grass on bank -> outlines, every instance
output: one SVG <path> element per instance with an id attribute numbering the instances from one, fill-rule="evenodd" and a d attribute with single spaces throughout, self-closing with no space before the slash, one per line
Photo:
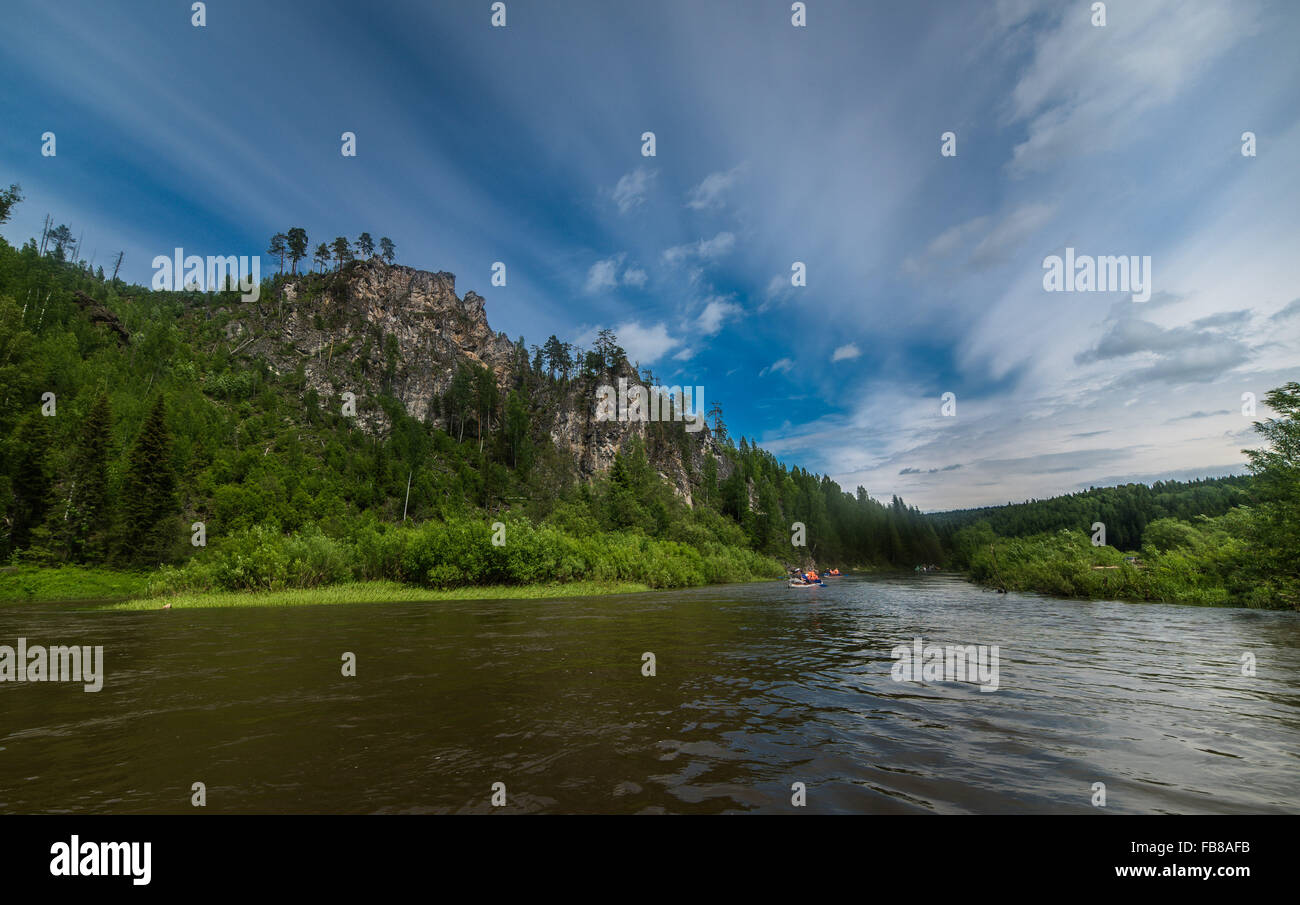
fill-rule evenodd
<path id="1" fill-rule="evenodd" d="M 157 610 L 168 604 L 174 609 L 236 608 L 243 607 L 279 607 L 363 603 L 385 603 L 496 599 L 548 599 L 634 593 L 650 590 L 649 586 L 640 583 L 587 581 L 564 584 L 473 586 L 448 589 L 429 589 L 387 581 L 362 581 L 309 589 L 286 589 L 271 591 L 221 591 L 188 593 L 159 597 L 144 597 L 103 605 L 100 610 Z"/>
<path id="2" fill-rule="evenodd" d="M 57 600 L 90 600 L 131 597 L 145 594 L 150 577 L 147 573 L 118 571 L 101 568 L 69 566 L 44 567 L 32 565 L 19 565 L 0 569 L 0 602 L 35 602 Z"/>

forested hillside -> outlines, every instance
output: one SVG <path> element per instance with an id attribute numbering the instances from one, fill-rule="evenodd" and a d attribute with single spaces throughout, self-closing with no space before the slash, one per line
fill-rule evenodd
<path id="1" fill-rule="evenodd" d="M 652 386 L 655 376 L 631 362 L 608 330 L 587 350 L 552 337 L 532 347 L 488 328 L 483 297 L 456 294 L 454 277 L 402 267 L 391 239 L 319 242 L 313 271 L 298 266 L 311 246 L 305 229 L 274 236 L 269 251 L 280 265 L 250 301 L 239 292 L 166 291 L 128 284 L 73 257 L 72 231 L 60 225 L 17 249 L 0 239 L 0 557 L 20 568 L 68 565 L 148 571 L 153 590 L 309 587 L 374 577 L 436 587 L 573 580 L 630 581 L 666 587 L 777 576 L 787 564 L 898 569 L 942 562 L 995 584 L 1082 594 L 1115 593 L 1154 599 L 1179 599 L 1179 581 L 1138 589 L 1012 575 L 1013 551 L 996 567 L 997 544 L 1028 535 L 1086 534 L 1095 520 L 1107 524 L 1109 550 L 1185 555 L 1199 590 L 1183 596 L 1206 601 L 1298 606 L 1295 556 L 1297 482 L 1295 415 L 1300 386 L 1277 389 L 1268 399 L 1281 418 L 1261 425 L 1273 451 L 1251 456 L 1255 476 L 1105 488 L 1024 504 L 925 515 L 896 497 L 886 504 L 786 464 L 743 438 L 733 443 L 718 411 L 703 430 L 687 431 L 682 421 L 613 422 L 594 418 L 599 387 L 623 380 Z M 16 185 L 1 197 L 0 222 L 21 196 Z M 1084 549 L 1071 569 L 1101 569 Z M 1027 564 L 1051 557 L 1021 552 Z"/>
<path id="2" fill-rule="evenodd" d="M 984 520 L 999 536 L 1016 537 L 1063 529 L 1090 528 L 1096 521 L 1105 524 L 1107 542 L 1121 549 L 1136 549 L 1141 546 L 1147 525 L 1158 519 L 1171 518 L 1187 521 L 1202 516 L 1220 516 L 1232 508 L 1249 502 L 1251 478 L 1242 475 L 1187 481 L 1159 481 L 1150 485 L 1133 483 L 1109 487 L 1095 487 L 1075 494 L 996 506 L 931 513 L 929 518 L 945 545 L 950 547 L 952 535 L 961 528 Z"/>
<path id="3" fill-rule="evenodd" d="M 587 351 L 556 340 L 531 347 L 487 330 L 481 297 L 456 297 L 450 274 L 427 274 L 394 264 L 391 241 L 384 256 L 358 257 L 345 240 L 310 273 L 295 272 L 306 231 L 290 230 L 287 271 L 267 277 L 256 301 L 242 301 L 239 292 L 162 291 L 126 284 L 66 258 L 72 247 L 65 240 L 0 245 L 0 506 L 0 555 L 15 562 L 174 569 L 164 573 L 170 586 L 266 587 L 381 576 L 432 585 L 603 577 L 673 586 L 781 573 L 778 563 L 903 566 L 940 557 L 937 538 L 921 514 L 896 499 L 887 506 L 800 469 L 788 469 L 743 439 L 735 446 L 720 421 L 694 434 L 679 422 L 593 423 L 597 387 L 623 378 L 652 384 L 654 375 L 637 371 L 609 332 Z M 502 546 L 489 544 L 494 521 L 512 526 Z M 791 544 L 798 522 L 807 545 Z"/>
<path id="4" fill-rule="evenodd" d="M 1257 424 L 1257 429 L 1271 442 L 1268 449 L 1246 451 L 1251 475 L 1192 481 L 1096 488 L 1074 495 L 1005 506 L 931 514 L 945 547 L 946 562 L 980 582 L 1002 590 L 1031 590 L 1061 596 L 1300 609 L 1300 460 L 1300 382 L 1270 391 L 1265 400 L 1279 416 Z"/>

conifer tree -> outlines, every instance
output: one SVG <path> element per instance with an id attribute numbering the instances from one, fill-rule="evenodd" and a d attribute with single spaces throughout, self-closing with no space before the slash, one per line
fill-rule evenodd
<path id="1" fill-rule="evenodd" d="M 135 564 L 156 563 L 166 558 L 177 536 L 173 520 L 177 512 L 176 495 L 176 479 L 171 461 L 172 441 L 167 425 L 164 399 L 159 396 L 143 425 L 130 455 L 122 493 L 122 518 L 119 538 L 121 558 Z"/>
<path id="2" fill-rule="evenodd" d="M 337 262 L 336 270 L 341 268 L 347 261 L 351 259 L 351 253 L 348 241 L 345 237 L 336 237 L 331 244 L 332 249 Z"/>
<path id="3" fill-rule="evenodd" d="M 75 561 L 95 560 L 103 557 L 108 511 L 108 459 L 111 440 L 111 414 L 107 395 L 101 391 L 84 423 L 79 444 L 74 454 L 71 471 L 73 483 L 68 514 L 68 552 Z"/>
<path id="4" fill-rule="evenodd" d="M 17 433 L 14 454 L 14 468 L 11 473 L 13 493 L 13 511 L 11 529 L 11 549 L 26 549 L 31 545 L 33 534 L 42 523 L 49 509 L 53 484 L 53 469 L 51 461 L 51 433 L 46 417 L 38 413 L 32 413 L 24 420 Z"/>
<path id="5" fill-rule="evenodd" d="M 284 258 L 289 252 L 289 248 L 287 236 L 282 233 L 278 233 L 272 237 L 267 252 L 268 255 L 278 258 L 280 271 L 282 274 Z"/>
<path id="6" fill-rule="evenodd" d="M 286 237 L 287 248 L 292 267 L 290 272 L 296 275 L 297 262 L 306 257 L 309 245 L 308 235 L 302 227 L 296 227 L 289 230 Z"/>

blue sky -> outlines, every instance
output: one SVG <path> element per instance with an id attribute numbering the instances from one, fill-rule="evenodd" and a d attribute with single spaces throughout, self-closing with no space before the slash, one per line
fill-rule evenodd
<path id="1" fill-rule="evenodd" d="M 789 1 L 750 0 L 637 3 L 507 0 L 507 27 L 491 28 L 489 3 L 207 3 L 207 27 L 192 28 L 188 2 L 8 3 L 0 43 L 0 183 L 21 182 L 26 198 L 3 232 L 15 244 L 38 232 L 46 211 L 84 237 L 83 256 L 103 265 L 125 249 L 124 276 L 146 284 L 155 254 L 260 254 L 272 232 L 303 225 L 314 243 L 365 231 L 394 238 L 402 264 L 456 273 L 458 290 L 484 294 L 493 327 L 537 344 L 551 333 L 586 344 L 600 327 L 614 328 L 631 354 L 664 382 L 702 385 L 722 405 L 733 434 L 754 438 L 786 461 L 932 509 L 1053 495 L 1096 483 L 1238 472 L 1253 435 L 1240 398 L 1300 377 L 1300 6 L 1261 0 L 1108 2 L 1106 26 L 1093 27 L 1089 2 L 876 3 L 809 0 L 807 28 L 792 28 Z M 1154 295 L 1143 305 L 1121 292 L 1045 293 L 1042 260 L 1069 247 L 1081 254 L 1151 256 Z M 40 156 L 42 132 L 56 132 L 58 157 Z M 341 132 L 357 133 L 357 157 L 340 155 Z M 940 156 L 940 135 L 956 132 L 957 156 Z M 489 285 L 494 261 L 507 264 L 508 286 Z M 1241 156 L 1242 132 L 1257 134 L 1257 157 Z M 807 286 L 789 285 L 794 261 L 807 265 Z M 642 157 L 642 132 L 656 133 L 657 156 Z M 956 416 L 940 414 L 944 392 L 956 394 Z"/>

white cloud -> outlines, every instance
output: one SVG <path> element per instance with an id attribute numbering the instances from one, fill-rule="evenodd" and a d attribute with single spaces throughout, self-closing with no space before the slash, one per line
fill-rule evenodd
<path id="1" fill-rule="evenodd" d="M 674 360 L 683 361 L 687 361 L 694 357 L 697 351 L 693 348 L 687 347 L 673 355 Z"/>
<path id="2" fill-rule="evenodd" d="M 859 347 L 853 343 L 849 343 L 838 347 L 834 350 L 832 357 L 832 362 L 855 359 L 861 355 Z"/>
<path id="3" fill-rule="evenodd" d="M 612 328 L 618 343 L 624 350 L 630 362 L 648 365 L 655 363 L 681 345 L 681 341 L 670 336 L 664 323 L 645 325 L 638 321 L 627 321 Z M 574 340 L 575 344 L 589 348 L 594 344 L 603 325 L 598 324 L 584 329 Z"/>
<path id="4" fill-rule="evenodd" d="M 733 186 L 747 166 L 743 163 L 729 171 L 721 171 L 710 174 L 699 184 L 690 191 L 686 206 L 698 210 L 706 210 L 719 208 L 723 206 L 722 196 Z"/>
<path id="5" fill-rule="evenodd" d="M 598 261 L 591 266 L 584 289 L 588 293 L 595 293 L 603 290 L 615 288 L 618 284 L 618 272 L 623 256 L 617 256 L 613 258 Z"/>
<path id="6" fill-rule="evenodd" d="M 598 261 L 589 269 L 584 291 L 589 294 L 617 288 L 620 284 L 643 289 L 647 282 L 648 274 L 643 268 L 629 267 L 620 274 L 627 253 L 620 253 L 609 258 Z"/>
<path id="7" fill-rule="evenodd" d="M 743 309 L 738 305 L 725 298 L 715 296 L 709 300 L 695 322 L 698 329 L 704 336 L 711 336 L 717 334 L 726 320 L 742 313 Z"/>
<path id="8" fill-rule="evenodd" d="M 655 177 L 655 173 L 639 166 L 637 169 L 621 177 L 613 191 L 612 197 L 620 212 L 625 213 L 644 202 L 647 193 Z"/>
<path id="9" fill-rule="evenodd" d="M 629 361 L 643 365 L 655 363 L 681 344 L 679 340 L 672 338 L 663 323 L 646 326 L 634 321 L 618 325 L 614 330 L 620 345 L 625 349 Z"/>

